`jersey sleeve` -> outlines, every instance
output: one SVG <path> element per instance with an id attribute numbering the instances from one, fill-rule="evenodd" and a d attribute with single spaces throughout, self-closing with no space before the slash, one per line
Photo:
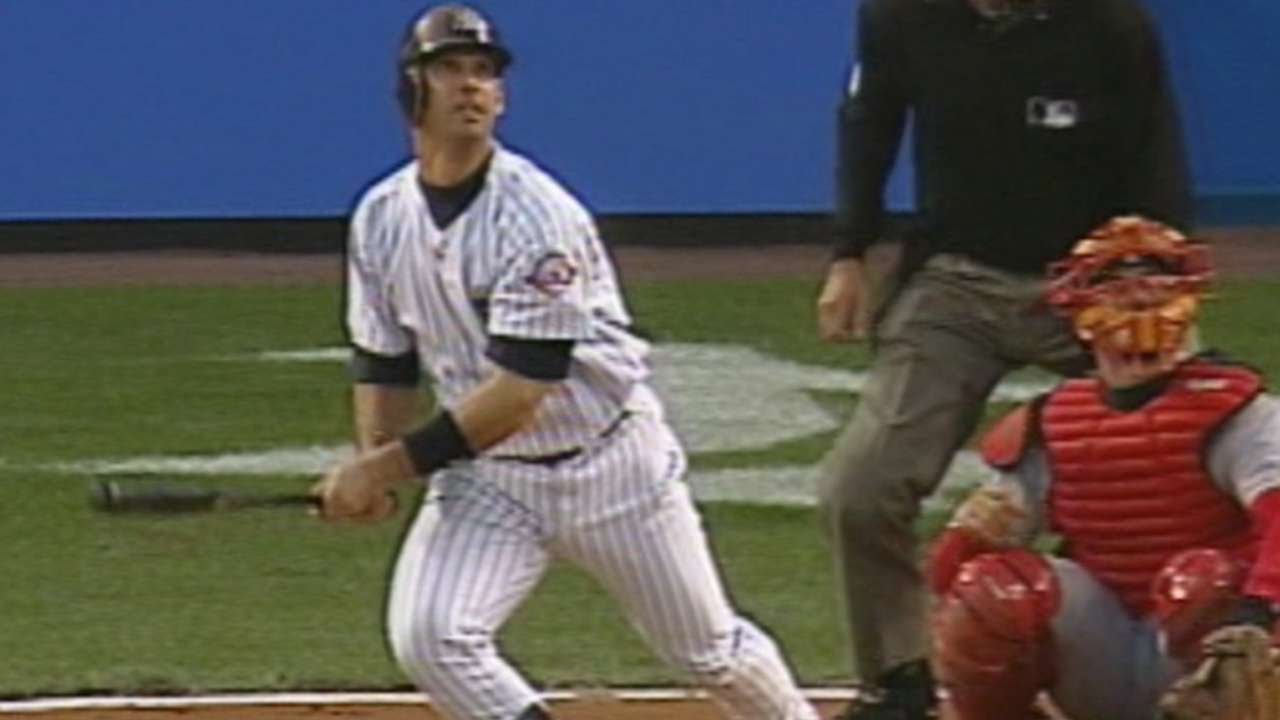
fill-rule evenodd
<path id="1" fill-rule="evenodd" d="M 585 260 L 596 231 L 586 212 L 548 211 L 528 214 L 509 230 L 512 240 L 489 296 L 488 335 L 527 340 L 587 340 L 592 338 L 589 275 Z"/>
<path id="2" fill-rule="evenodd" d="M 1122 212 L 1143 214 L 1184 230 L 1192 226 L 1192 193 L 1190 172 L 1178 109 L 1159 32 L 1148 12 L 1140 7 L 1133 7 L 1134 16 L 1124 25 L 1118 46 L 1127 49 L 1128 87 L 1127 101 L 1133 104 L 1129 115 L 1136 120 L 1128 150 L 1134 154 L 1123 166 L 1125 170 L 1119 188 L 1118 204 Z"/>
<path id="3" fill-rule="evenodd" d="M 386 356 L 404 355 L 414 350 L 412 334 L 397 323 L 388 289 L 389 285 L 387 275 L 390 264 L 392 248 L 384 227 L 379 224 L 370 203 L 362 202 L 353 215 L 349 231 L 346 265 L 346 322 L 350 340 L 352 344 L 372 354 Z"/>
<path id="4" fill-rule="evenodd" d="M 1207 462 L 1210 475 L 1223 491 L 1232 495 L 1247 507 L 1268 491 L 1280 489 L 1280 400 L 1271 395 L 1260 395 L 1227 421 L 1210 442 L 1207 454 Z"/>
<path id="5" fill-rule="evenodd" d="M 904 71 L 900 45 L 888 2 L 863 2 L 858 10 L 858 60 L 851 73 L 848 89 L 838 111 L 837 122 L 835 244 L 834 257 L 860 256 L 868 246 L 882 239 L 885 213 L 884 191 L 904 134 L 908 103 L 901 76 Z"/>

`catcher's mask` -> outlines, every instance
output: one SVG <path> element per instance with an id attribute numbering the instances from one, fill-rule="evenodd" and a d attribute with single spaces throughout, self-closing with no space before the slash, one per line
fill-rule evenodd
<path id="1" fill-rule="evenodd" d="M 406 118 L 412 122 L 417 122 L 427 101 L 427 94 L 423 67 L 445 53 L 471 50 L 488 53 L 492 57 L 500 76 L 513 60 L 512 55 L 502 42 L 495 27 L 479 12 L 464 5 L 453 4 L 437 7 L 426 12 L 410 25 L 401 44 L 397 61 L 397 99 Z"/>
<path id="2" fill-rule="evenodd" d="M 1196 317 L 1201 299 L 1212 275 L 1207 250 L 1202 243 L 1190 241 L 1179 232 L 1163 224 L 1134 215 L 1112 219 L 1075 245 L 1069 257 L 1050 265 L 1048 303 L 1071 319 L 1077 337 L 1091 348 L 1128 357 L 1161 357 L 1181 352 Z"/>

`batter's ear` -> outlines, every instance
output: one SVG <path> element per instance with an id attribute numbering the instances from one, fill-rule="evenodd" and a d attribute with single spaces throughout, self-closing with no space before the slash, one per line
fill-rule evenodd
<path id="1" fill-rule="evenodd" d="M 502 117 L 505 113 L 507 105 L 507 98 L 505 84 L 500 78 L 496 85 L 496 102 L 495 117 Z"/>

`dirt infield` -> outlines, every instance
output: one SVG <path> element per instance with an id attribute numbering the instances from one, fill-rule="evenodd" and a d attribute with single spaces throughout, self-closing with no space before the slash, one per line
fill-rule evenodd
<path id="1" fill-rule="evenodd" d="M 0 287 L 60 287 L 138 285 L 200 285 L 329 282 L 340 281 L 342 273 L 341 257 L 331 254 L 260 254 L 192 251 L 88 253 L 0 254 Z M 735 246 L 621 246 L 611 249 L 624 280 L 799 277 L 820 280 L 827 258 L 828 248 L 819 245 L 777 244 L 747 247 Z M 1215 261 L 1223 277 L 1280 276 L 1280 228 L 1243 228 L 1205 232 L 1205 237 L 1212 243 Z"/>
<path id="2" fill-rule="evenodd" d="M 61 287 L 151 285 L 197 285 L 338 282 L 342 274 L 342 258 L 333 254 L 263 254 L 186 250 L 154 252 L 67 253 L 0 255 L 0 287 Z M 826 248 L 812 245 L 771 245 L 755 248 L 711 247 L 649 247 L 625 246 L 612 250 L 624 280 L 663 279 L 750 278 L 801 276 L 818 278 L 826 258 Z"/>
<path id="3" fill-rule="evenodd" d="M 85 710 L 45 712 L 11 716 L 42 720 L 327 720 L 334 718 L 347 718 L 373 720 L 443 720 L 425 705 L 321 705 L 279 706 L 263 705 L 166 709 Z M 692 701 L 612 701 L 602 699 L 553 704 L 552 709 L 557 720 L 723 720 L 709 703 Z M 826 717 L 838 712 L 839 703 L 819 703 L 820 712 Z"/>

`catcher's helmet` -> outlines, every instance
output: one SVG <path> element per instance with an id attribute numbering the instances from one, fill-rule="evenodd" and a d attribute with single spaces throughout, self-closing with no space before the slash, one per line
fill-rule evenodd
<path id="1" fill-rule="evenodd" d="M 407 118 L 416 120 L 425 100 L 425 90 L 421 68 L 435 58 L 450 51 L 475 50 L 487 53 L 492 57 L 500 75 L 512 61 L 511 53 L 502 43 L 495 27 L 479 12 L 465 5 L 451 4 L 437 7 L 425 12 L 409 26 L 399 51 L 397 63 L 397 98 Z"/>
<path id="2" fill-rule="evenodd" d="M 1206 246 L 1161 223 L 1137 216 L 1126 216 L 1111 220 L 1077 243 L 1069 257 L 1050 266 L 1049 303 L 1071 318 L 1077 336 L 1088 345 L 1125 354 L 1162 354 L 1180 352 L 1196 316 L 1202 295 L 1210 283 L 1212 273 Z"/>

